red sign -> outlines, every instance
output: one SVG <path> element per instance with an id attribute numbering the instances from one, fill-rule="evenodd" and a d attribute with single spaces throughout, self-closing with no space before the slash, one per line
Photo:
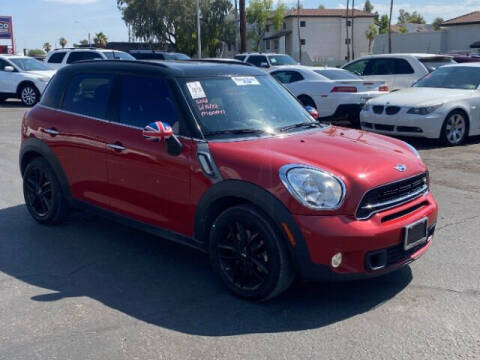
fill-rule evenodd
<path id="1" fill-rule="evenodd" d="M 8 16 L 0 16 L 0 39 L 13 39 L 13 34 L 12 17 Z"/>

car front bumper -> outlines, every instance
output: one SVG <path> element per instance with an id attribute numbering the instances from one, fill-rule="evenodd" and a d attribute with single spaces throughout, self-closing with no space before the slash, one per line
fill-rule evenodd
<path id="1" fill-rule="evenodd" d="M 384 114 L 378 115 L 370 111 L 360 111 L 360 120 L 361 128 L 365 130 L 388 135 L 409 136 L 431 138 L 439 138 L 445 116 L 442 112 L 436 111 L 428 115 L 423 116 L 401 113 L 389 116 Z"/>
<path id="2" fill-rule="evenodd" d="M 390 272 L 408 264 L 420 257 L 431 245 L 437 219 L 438 205 L 429 191 L 423 196 L 401 206 L 378 213 L 366 220 L 358 220 L 352 216 L 339 215 L 335 216 L 295 216 L 296 221 L 303 235 L 307 251 L 300 249 L 294 250 L 295 262 L 301 277 L 306 280 L 341 280 L 374 277 Z M 403 242 L 405 227 L 423 218 L 427 218 L 429 231 L 427 242 L 405 251 L 403 247 Z M 370 260 L 379 253 L 386 257 L 385 266 L 372 268 Z M 331 265 L 332 257 L 338 253 L 342 254 L 342 263 L 336 269 Z"/>

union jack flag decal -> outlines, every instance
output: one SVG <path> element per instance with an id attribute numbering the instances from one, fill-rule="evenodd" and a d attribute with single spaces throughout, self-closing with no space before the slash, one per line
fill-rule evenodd
<path id="1" fill-rule="evenodd" d="M 173 135 L 173 130 L 171 126 L 167 123 L 160 121 L 151 123 L 144 128 L 143 133 L 144 138 L 150 141 L 161 141 L 165 140 L 169 138 Z"/>

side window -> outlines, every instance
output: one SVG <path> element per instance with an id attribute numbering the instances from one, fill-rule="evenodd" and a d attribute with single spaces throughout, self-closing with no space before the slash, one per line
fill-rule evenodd
<path id="1" fill-rule="evenodd" d="M 5 67 L 11 65 L 9 64 L 4 60 L 0 59 L 0 71 L 4 71 L 4 69 Z"/>
<path id="2" fill-rule="evenodd" d="M 410 64 L 406 60 L 402 59 L 393 59 L 394 65 L 394 73 L 397 74 L 412 74 L 415 72 L 414 71 Z"/>
<path id="3" fill-rule="evenodd" d="M 304 79 L 302 75 L 300 73 L 293 71 L 292 72 L 291 70 L 290 75 L 291 73 L 290 82 L 295 82 L 300 81 Z"/>
<path id="4" fill-rule="evenodd" d="M 364 72 L 368 62 L 368 60 L 361 60 L 354 62 L 344 67 L 344 69 L 349 71 L 358 75 L 364 75 Z"/>
<path id="5" fill-rule="evenodd" d="M 283 71 L 276 71 L 278 72 L 273 72 L 271 75 L 278 81 L 283 84 L 287 84 L 289 82 L 290 76 L 288 76 L 287 72 Z"/>
<path id="6" fill-rule="evenodd" d="M 63 105 L 62 109 L 68 111 L 78 114 L 102 119 L 106 119 L 107 107 L 112 84 L 113 76 L 100 74 L 80 74 L 74 76 L 71 80 L 64 97 Z"/>
<path id="7" fill-rule="evenodd" d="M 247 62 L 255 66 L 260 67 L 262 63 L 268 63 L 266 56 L 258 55 L 251 55 L 247 60 Z"/>
<path id="8" fill-rule="evenodd" d="M 58 64 L 62 63 L 63 60 L 65 56 L 66 52 L 57 52 L 53 54 L 49 57 L 49 58 L 47 62 L 49 63 L 53 63 Z"/>
<path id="9" fill-rule="evenodd" d="M 94 52 L 74 51 L 72 52 L 71 52 L 67 60 L 68 65 L 69 64 L 74 63 L 78 61 L 94 59 L 102 59 L 102 56 L 98 53 Z"/>
<path id="10" fill-rule="evenodd" d="M 120 96 L 119 122 L 124 124 L 142 128 L 152 122 L 161 121 L 168 123 L 177 135 L 180 131 L 179 116 L 178 108 L 175 101 L 175 98 L 170 89 L 166 80 L 160 78 L 135 76 L 123 76 Z"/>
<path id="11" fill-rule="evenodd" d="M 363 75 L 389 75 L 394 74 L 394 63 L 391 58 L 378 58 L 374 59 L 371 59 L 365 69 Z"/>

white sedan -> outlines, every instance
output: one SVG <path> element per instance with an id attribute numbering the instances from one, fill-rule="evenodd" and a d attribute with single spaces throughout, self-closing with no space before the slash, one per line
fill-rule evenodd
<path id="1" fill-rule="evenodd" d="M 448 65 L 440 68 L 418 81 L 413 87 L 393 92 L 380 98 L 372 99 L 366 103 L 360 115 L 362 129 L 390 135 L 413 136 L 440 139 L 447 145 L 457 145 L 462 143 L 467 136 L 480 135 L 480 63 L 464 63 L 462 64 Z"/>
<path id="2" fill-rule="evenodd" d="M 270 73 L 275 79 L 281 83 L 291 92 L 295 95 L 304 106 L 311 106 L 317 109 L 320 118 L 329 120 L 344 119 L 348 119 L 355 125 L 359 125 L 359 115 L 361 108 L 366 101 L 377 96 L 386 94 L 388 90 L 383 81 L 366 81 L 354 74 L 342 69 L 323 67 L 308 67 L 299 65 L 278 67 Z"/>

